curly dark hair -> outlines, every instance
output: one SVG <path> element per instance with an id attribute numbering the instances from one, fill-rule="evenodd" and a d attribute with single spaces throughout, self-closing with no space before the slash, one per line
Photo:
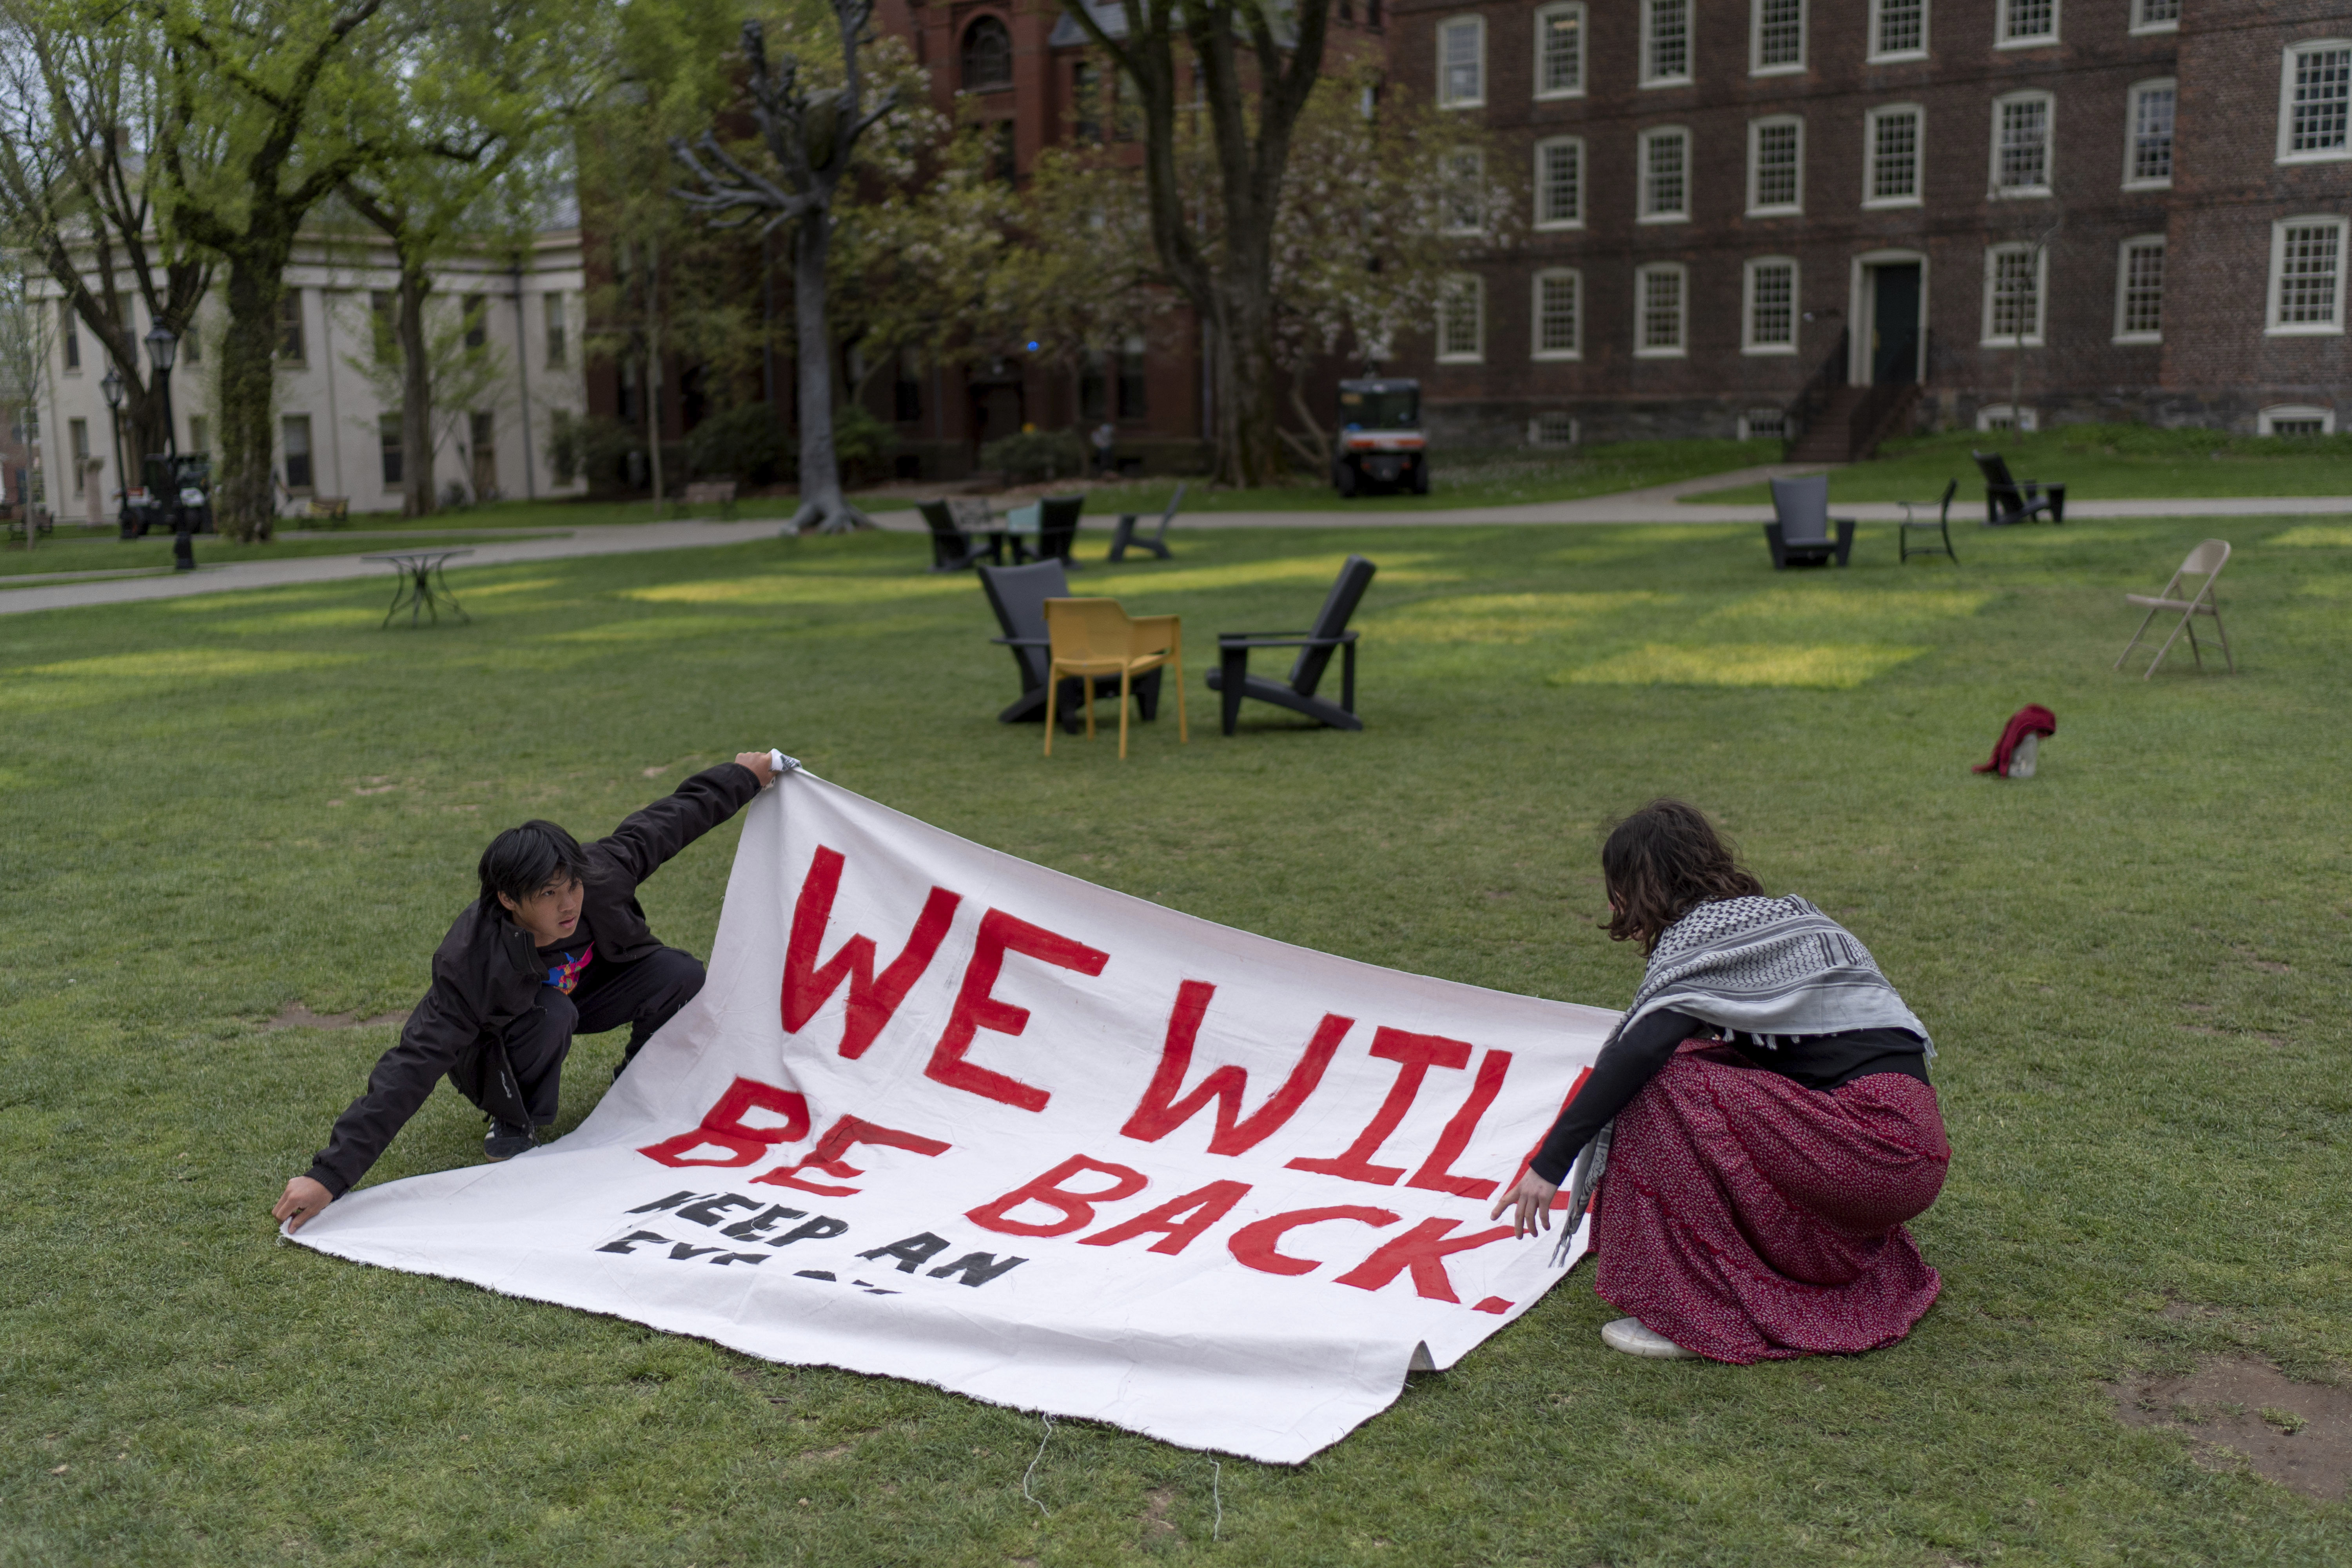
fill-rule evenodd
<path id="1" fill-rule="evenodd" d="M 1764 893 L 1761 883 L 1738 863 L 1733 847 L 1697 807 L 1677 799 L 1654 799 L 1613 826 L 1601 849 L 1602 872 L 1612 910 L 1606 928 L 1612 941 L 1640 940 L 1649 953 L 1667 929 L 1699 903 Z"/>

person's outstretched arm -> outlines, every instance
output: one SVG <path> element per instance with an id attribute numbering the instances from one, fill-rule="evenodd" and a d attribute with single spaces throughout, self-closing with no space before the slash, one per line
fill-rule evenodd
<path id="1" fill-rule="evenodd" d="M 1700 1021 L 1670 1009 L 1649 1013 L 1617 1037 L 1599 1054 L 1591 1078 L 1558 1118 L 1520 1182 L 1499 1197 L 1489 1217 L 1497 1217 L 1516 1203 L 1515 1233 L 1528 1236 L 1549 1226 L 1549 1205 L 1578 1154 L 1671 1060 L 1680 1044 L 1706 1028 Z"/>
<path id="2" fill-rule="evenodd" d="M 743 752 L 731 763 L 722 763 L 688 777 L 673 793 L 626 817 L 598 847 L 610 853 L 635 883 L 640 883 L 698 837 L 728 820 L 776 776 L 769 752 Z"/>
<path id="3" fill-rule="evenodd" d="M 291 1179 L 271 1213 L 295 1231 L 356 1184 L 433 1091 L 465 1047 L 478 1037 L 481 1027 L 455 986 L 439 975 L 406 1024 L 397 1043 L 381 1058 L 371 1074 L 365 1092 L 339 1117 L 326 1148 L 318 1152 L 308 1173 Z"/>

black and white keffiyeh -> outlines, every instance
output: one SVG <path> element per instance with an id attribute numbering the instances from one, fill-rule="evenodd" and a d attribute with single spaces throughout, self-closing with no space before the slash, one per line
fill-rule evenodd
<path id="1" fill-rule="evenodd" d="M 1647 1015 L 1668 1008 L 1770 1048 L 1781 1038 L 1891 1027 L 1916 1033 L 1935 1056 L 1927 1029 L 1907 1007 L 1860 942 L 1803 898 L 1748 896 L 1699 904 L 1666 931 L 1651 954 L 1643 981 L 1608 1043 Z M 1557 1261 L 1562 1257 L 1607 1163 L 1613 1121 L 1581 1150 L 1570 1176 L 1570 1194 Z"/>

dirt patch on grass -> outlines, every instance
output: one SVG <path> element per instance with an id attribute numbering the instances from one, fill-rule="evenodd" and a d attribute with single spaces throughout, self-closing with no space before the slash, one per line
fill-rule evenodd
<path id="1" fill-rule="evenodd" d="M 2190 1436 L 2196 1461 L 2209 1468 L 2228 1470 L 2242 1463 L 2264 1478 L 2315 1498 L 2332 1501 L 2345 1498 L 2352 1476 L 2352 1390 L 2294 1381 L 2263 1362 L 2235 1357 L 2204 1359 L 2188 1378 L 2132 1377 L 2112 1385 L 2117 1415 L 2127 1425 L 2186 1432 Z"/>
<path id="2" fill-rule="evenodd" d="M 324 1015 L 314 1014 L 303 1002 L 297 1001 L 287 1004 L 263 1026 L 268 1028 L 301 1027 L 331 1030 L 405 1024 L 412 1012 L 406 1009 L 363 1018 L 352 1013 Z"/>
<path id="3" fill-rule="evenodd" d="M 1163 1487 L 1147 1491 L 1147 1509 L 1141 1520 L 1148 1542 L 1177 1537 L 1177 1528 L 1168 1516 L 1176 1498 L 1173 1489 Z"/>

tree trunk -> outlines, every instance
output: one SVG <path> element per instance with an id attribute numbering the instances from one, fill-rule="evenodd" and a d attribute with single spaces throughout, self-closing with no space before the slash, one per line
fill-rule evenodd
<path id="1" fill-rule="evenodd" d="M 846 501 L 842 493 L 833 425 L 832 355 L 826 319 L 826 276 L 831 225 L 829 211 L 823 205 L 803 214 L 793 231 L 797 386 L 800 407 L 800 506 L 788 527 L 789 531 L 838 532 L 872 524 L 867 518 Z"/>
<path id="2" fill-rule="evenodd" d="M 645 384 L 646 394 L 646 423 L 651 485 L 656 515 L 658 519 L 664 498 L 665 479 L 662 455 L 660 391 L 663 363 L 659 337 L 660 312 L 658 238 L 647 241 L 648 263 L 646 274 L 644 322 L 646 344 Z"/>
<path id="3" fill-rule="evenodd" d="M 279 313 L 288 247 L 272 239 L 232 253 L 226 293 L 230 319 L 219 352 L 218 406 L 212 410 L 215 424 L 214 512 L 220 531 L 240 542 L 269 540 L 274 529 L 271 415 L 274 405 L 274 368 L 280 327 Z"/>
<path id="4" fill-rule="evenodd" d="M 396 339 L 402 360 L 402 426 L 404 516 L 425 517 L 437 510 L 434 429 L 435 414 L 428 338 L 424 314 L 431 286 L 421 258 L 404 255 L 397 298 Z"/>

